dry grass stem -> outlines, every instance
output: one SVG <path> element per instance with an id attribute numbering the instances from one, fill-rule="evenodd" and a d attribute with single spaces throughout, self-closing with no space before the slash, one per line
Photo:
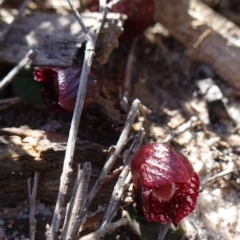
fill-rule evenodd
<path id="1" fill-rule="evenodd" d="M 200 192 L 202 192 L 208 183 L 216 179 L 227 175 L 233 172 L 234 172 L 234 165 L 232 161 L 229 161 L 229 165 L 228 168 L 209 178 L 203 183 L 201 187 Z"/>
<path id="2" fill-rule="evenodd" d="M 79 164 L 78 167 L 78 173 L 73 192 L 71 199 L 68 205 L 67 210 L 66 216 L 63 229 L 61 236 L 61 239 L 75 239 L 78 234 L 80 226 L 82 222 L 82 216 L 83 208 L 87 193 L 90 179 L 91 171 L 91 164 L 88 162 L 83 164 L 83 168 L 81 171 L 80 166 Z"/>
<path id="3" fill-rule="evenodd" d="M 122 172 L 123 168 L 123 166 L 120 166 L 120 167 L 114 170 L 114 172 L 113 170 L 111 174 L 106 177 L 106 178 L 103 182 L 103 184 L 105 184 L 116 176 L 121 172 Z"/>
<path id="4" fill-rule="evenodd" d="M 84 33 L 87 34 L 88 30 L 87 32 L 87 29 L 84 24 L 80 14 L 79 13 L 72 3 L 72 2 L 71 0 L 67 0 L 69 5 L 70 5 L 71 9 L 73 12 L 75 17 L 78 21 Z"/>
<path id="5" fill-rule="evenodd" d="M 82 68 L 82 72 L 79 80 L 79 84 L 77 96 L 73 114 L 67 145 L 63 167 L 63 169 L 60 181 L 60 185 L 56 204 L 54 214 L 52 221 L 48 238 L 48 240 L 54 240 L 58 236 L 58 232 L 60 227 L 61 221 L 63 219 L 65 203 L 64 204 L 65 199 L 68 189 L 70 180 L 70 176 L 72 172 L 72 163 L 74 154 L 77 135 L 79 125 L 83 107 L 87 86 L 87 81 L 88 77 L 95 53 L 94 51 L 95 49 L 96 43 L 100 29 L 101 29 L 105 19 L 106 14 L 107 13 L 103 12 L 102 17 L 97 23 L 97 24 L 99 30 L 94 34 L 88 31 L 86 35 L 88 40 L 86 46 L 83 65 Z"/>
<path id="6" fill-rule="evenodd" d="M 188 121 L 179 126 L 177 130 L 167 136 L 163 141 L 163 143 L 167 143 L 171 142 L 174 138 L 185 132 L 191 128 L 193 127 L 194 123 L 195 123 L 199 120 L 198 119 L 196 116 L 192 116 Z"/>
<path id="7" fill-rule="evenodd" d="M 111 1 L 107 4 L 107 8 L 111 9 L 112 7 L 122 1 L 123 0 L 114 0 L 112 1 Z"/>
<path id="8" fill-rule="evenodd" d="M 35 172 L 34 177 L 32 190 L 31 187 L 31 178 L 28 179 L 28 191 L 30 207 L 29 220 L 29 227 L 30 225 L 29 232 L 29 236 L 30 240 L 34 240 L 35 238 L 36 228 L 37 222 L 36 224 L 35 213 L 36 199 L 38 184 L 40 175 L 39 172 Z"/>
<path id="9" fill-rule="evenodd" d="M 0 99 L 0 110 L 6 109 L 7 108 L 11 106 L 20 102 L 21 102 L 21 99 L 18 97 L 12 97 L 14 98 Z"/>
<path id="10" fill-rule="evenodd" d="M 135 38 L 133 42 L 132 41 L 131 49 L 128 55 L 127 63 L 126 67 L 125 72 L 123 83 L 123 88 L 122 99 L 121 99 L 123 107 L 126 111 L 126 107 L 128 103 L 129 88 L 130 86 L 131 76 L 134 60 L 134 55 L 136 44 L 139 38 Z"/>
<path id="11" fill-rule="evenodd" d="M 140 102 L 137 98 L 133 103 L 125 124 L 124 128 L 116 145 L 112 153 L 106 162 L 100 174 L 93 187 L 88 195 L 87 200 L 87 204 L 85 208 L 85 214 L 92 201 L 101 187 L 104 181 L 108 176 L 109 172 L 110 172 L 112 167 L 116 161 L 122 150 L 128 141 L 129 134 L 131 129 L 131 127 L 137 114 L 138 108 Z"/>
<path id="12" fill-rule="evenodd" d="M 98 237 L 104 235 L 109 232 L 112 231 L 113 231 L 118 228 L 122 226 L 127 224 L 127 219 L 124 217 L 122 218 L 117 221 L 113 223 L 109 223 L 107 224 L 103 227 L 94 232 L 87 235 L 79 239 L 82 240 L 91 240 L 98 239 Z"/>
<path id="13" fill-rule="evenodd" d="M 107 209 L 105 215 L 103 219 L 102 225 L 101 227 L 105 226 L 107 223 L 111 221 L 114 215 L 124 192 L 127 186 L 131 179 L 130 167 L 133 156 L 140 146 L 141 145 L 144 134 L 144 133 L 143 129 L 141 129 L 136 136 L 134 141 L 126 158 L 126 160 L 125 165 L 123 170 L 119 176 L 117 183 L 116 183 L 113 191 L 112 196 Z"/>
<path id="14" fill-rule="evenodd" d="M 33 50 L 30 49 L 27 53 L 19 63 L 19 64 L 14 67 L 0 83 L 0 91 L 4 89 L 8 84 L 10 84 L 13 78 L 23 67 L 29 63 L 30 63 L 31 59 L 33 55 Z"/>

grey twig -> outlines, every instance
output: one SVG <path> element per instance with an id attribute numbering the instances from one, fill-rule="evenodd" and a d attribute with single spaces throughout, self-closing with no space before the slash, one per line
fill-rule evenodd
<path id="1" fill-rule="evenodd" d="M 127 108 L 128 100 L 129 90 L 131 79 L 132 70 L 133 66 L 134 58 L 134 54 L 136 46 L 136 44 L 139 38 L 137 38 L 139 37 L 135 38 L 131 45 L 131 47 L 130 51 L 128 55 L 127 63 L 124 76 L 123 83 L 123 90 L 121 98 L 121 104 L 124 110 L 128 109 Z"/>
<path id="2" fill-rule="evenodd" d="M 36 199 L 38 184 L 40 175 L 39 172 L 35 172 L 34 177 L 33 186 L 31 190 L 31 178 L 28 178 L 28 191 L 30 206 L 29 223 L 30 228 L 29 229 L 29 236 L 30 240 L 34 240 L 35 239 L 36 225 L 37 225 L 35 217 L 35 211 Z"/>
<path id="3" fill-rule="evenodd" d="M 114 0 L 110 1 L 107 5 L 107 8 L 110 9 L 115 5 L 121 2 L 123 0 Z"/>
<path id="4" fill-rule="evenodd" d="M 0 91 L 4 89 L 8 84 L 10 84 L 14 76 L 26 65 L 31 61 L 31 57 L 33 56 L 33 50 L 29 50 L 27 53 L 19 63 L 18 65 L 14 67 L 0 83 Z"/>
<path id="5" fill-rule="evenodd" d="M 48 237 L 49 240 L 53 240 L 58 237 L 58 233 L 60 226 L 61 220 L 63 219 L 65 203 L 65 197 L 67 193 L 69 185 L 70 180 L 70 176 L 72 172 L 72 165 L 75 148 L 76 139 L 84 102 L 86 91 L 87 85 L 87 81 L 88 77 L 95 53 L 95 49 L 96 43 L 98 37 L 99 29 L 101 29 L 105 19 L 106 14 L 105 11 L 102 13 L 103 17 L 97 22 L 97 29 L 96 34 L 92 33 L 89 30 L 86 36 L 88 40 L 86 46 L 83 66 L 82 67 L 82 72 L 79 80 L 79 84 L 77 96 L 73 114 L 67 145 L 63 167 L 62 175 L 61 176 L 59 190 L 56 204 L 54 214 L 51 225 Z"/>
<path id="6" fill-rule="evenodd" d="M 168 135 L 163 141 L 163 143 L 168 143 L 172 141 L 173 139 L 186 131 L 192 127 L 195 122 L 197 122 L 198 118 L 196 116 L 192 116 L 189 120 L 180 126 L 178 128 L 176 131 Z"/>
<path id="7" fill-rule="evenodd" d="M 100 12 L 101 12 L 105 11 L 106 7 L 107 3 L 106 5 L 106 0 L 99 0 L 99 6 L 100 4 L 99 8 Z"/>
<path id="8" fill-rule="evenodd" d="M 106 178 L 103 183 L 104 184 L 105 184 L 112 179 L 118 175 L 122 172 L 124 166 L 121 166 L 119 167 L 110 173 Z"/>
<path id="9" fill-rule="evenodd" d="M 0 7 L 4 1 L 5 0 L 0 0 Z"/>
<path id="10" fill-rule="evenodd" d="M 126 158 L 125 165 L 123 170 L 119 176 L 117 183 L 116 183 L 113 191 L 112 196 L 107 209 L 105 213 L 101 227 L 105 226 L 107 223 L 111 221 L 114 216 L 115 213 L 118 205 L 125 190 L 127 185 L 131 179 L 130 167 L 133 156 L 140 146 L 141 145 L 144 134 L 144 133 L 143 129 L 141 129 L 136 136 L 134 141 L 130 149 Z"/>
<path id="11" fill-rule="evenodd" d="M 73 12 L 75 16 L 75 17 L 78 21 L 84 33 L 87 34 L 88 31 L 84 24 L 81 16 L 77 10 L 72 3 L 72 2 L 71 0 L 67 0 L 71 8 L 71 9 Z"/>
<path id="12" fill-rule="evenodd" d="M 29 1 L 32 1 L 30 0 L 24 0 L 20 7 L 16 16 L 15 16 L 13 21 L 5 28 L 0 37 L 0 43 L 2 43 L 6 38 L 8 34 L 14 25 L 18 20 L 22 14 L 27 5 Z"/>
<path id="13" fill-rule="evenodd" d="M 19 103 L 21 100 L 19 97 L 12 97 L 14 98 L 0 99 L 0 110 L 6 109 L 7 108 L 12 105 Z"/>
<path id="14" fill-rule="evenodd" d="M 63 167 L 63 171 L 61 176 L 60 183 L 59 191 L 57 200 L 51 226 L 49 239 L 53 240 L 57 234 L 60 226 L 60 223 L 63 218 L 64 201 L 68 190 L 70 176 L 72 172 L 72 165 L 75 148 L 76 139 L 82 111 L 87 85 L 87 80 L 90 70 L 91 65 L 93 60 L 94 53 L 93 48 L 94 50 L 95 46 L 93 46 L 91 41 L 87 41 L 86 50 L 83 67 L 82 68 L 82 72 L 79 83 L 78 92 L 77 96 L 74 110 L 70 129 L 69 134 L 65 156 Z"/>
<path id="15" fill-rule="evenodd" d="M 234 172 L 234 165 L 232 161 L 230 159 L 229 163 L 228 168 L 224 170 L 209 178 L 203 183 L 200 189 L 200 192 L 202 192 L 208 183 L 216 179 L 227 175 L 233 172 Z"/>
<path id="16" fill-rule="evenodd" d="M 123 217 L 117 221 L 113 223 L 109 223 L 105 225 L 106 226 L 100 228 L 94 232 L 87 235 L 79 239 L 82 240 L 89 240 L 98 239 L 98 237 L 104 235 L 108 232 L 113 231 L 118 228 L 124 225 L 127 225 L 127 219 L 124 217 Z"/>
<path id="17" fill-rule="evenodd" d="M 137 98 L 133 103 L 125 124 L 124 128 L 116 145 L 112 153 L 109 158 L 106 162 L 100 174 L 100 175 L 96 181 L 89 194 L 88 195 L 85 208 L 85 214 L 89 206 L 99 190 L 101 188 L 102 184 L 107 177 L 111 169 L 128 140 L 129 135 L 131 127 L 136 116 L 140 102 Z"/>
<path id="18" fill-rule="evenodd" d="M 83 168 L 81 171 L 80 166 L 79 164 L 78 167 L 78 173 L 73 192 L 72 196 L 67 208 L 67 211 L 64 224 L 63 229 L 61 236 L 61 239 L 75 239 L 78 234 L 79 229 L 82 222 L 82 216 L 83 208 L 85 201 L 88 189 L 89 182 L 92 168 L 91 170 L 91 163 L 88 162 L 83 164 Z"/>

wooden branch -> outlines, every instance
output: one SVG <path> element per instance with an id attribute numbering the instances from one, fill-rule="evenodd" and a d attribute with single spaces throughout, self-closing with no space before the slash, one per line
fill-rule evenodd
<path id="1" fill-rule="evenodd" d="M 161 0 L 155 0 L 155 4 L 156 8 L 155 13 L 155 19 L 165 26 L 174 37 L 184 45 L 186 46 L 189 57 L 194 61 L 199 61 L 207 64 L 215 70 L 217 74 L 227 81 L 231 85 L 238 90 L 240 89 L 240 73 L 239 69 L 240 59 L 240 29 L 234 24 L 218 14 L 201 2 L 197 0 L 171 0 L 167 1 Z"/>
<path id="2" fill-rule="evenodd" d="M 73 14 L 66 15 L 62 15 L 50 13 L 35 13 L 22 18 L 20 22 L 14 25 L 7 38 L 0 48 L 0 61 L 3 61 L 16 64 L 21 60 L 29 49 L 33 49 L 36 54 L 36 57 L 33 62 L 34 65 L 57 66 L 67 67 L 72 65 L 77 53 L 85 39 L 84 34 L 78 22 L 75 18 Z M 107 15 L 107 20 L 100 34 L 96 50 L 96 59 L 102 64 L 108 60 L 109 55 L 114 48 L 118 47 L 118 38 L 122 32 L 122 27 L 124 16 L 116 13 L 111 13 Z M 84 24 L 88 29 L 93 28 L 97 21 L 99 14 L 97 13 L 84 13 L 82 16 Z M 7 26 L 7 24 L 0 24 L 0 32 L 4 30 Z"/>

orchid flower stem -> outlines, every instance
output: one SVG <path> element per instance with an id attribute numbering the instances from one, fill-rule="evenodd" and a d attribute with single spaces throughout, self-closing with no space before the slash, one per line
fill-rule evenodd
<path id="1" fill-rule="evenodd" d="M 158 236 L 158 240 L 164 240 L 165 237 L 171 225 L 171 222 L 168 222 L 164 227 L 164 229 L 161 229 L 161 230 Z"/>

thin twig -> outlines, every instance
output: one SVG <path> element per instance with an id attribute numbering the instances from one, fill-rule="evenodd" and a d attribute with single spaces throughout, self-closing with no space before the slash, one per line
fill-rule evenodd
<path id="1" fill-rule="evenodd" d="M 74 189 L 75 189 L 71 199 L 68 207 L 62 234 L 61 235 L 61 239 L 74 239 L 77 237 L 80 226 L 82 222 L 82 216 L 83 208 L 87 193 L 90 179 L 91 171 L 91 163 L 88 162 L 83 164 L 83 169 L 81 170 L 79 165 L 78 168 L 78 174 Z"/>
<path id="2" fill-rule="evenodd" d="M 124 110 L 128 109 L 127 108 L 128 102 L 129 89 L 131 80 L 131 75 L 133 66 L 134 58 L 134 54 L 136 46 L 136 44 L 139 38 L 135 38 L 131 45 L 131 48 L 129 53 L 128 56 L 125 72 L 123 82 L 123 90 L 121 100 L 121 104 Z"/>
<path id="3" fill-rule="evenodd" d="M 118 205 L 125 190 L 127 185 L 131 179 L 130 168 L 130 166 L 133 156 L 140 146 L 141 145 L 144 134 L 144 133 L 143 129 L 141 129 L 136 136 L 134 141 L 127 155 L 125 165 L 123 170 L 119 176 L 117 183 L 116 183 L 113 191 L 112 196 L 105 214 L 101 227 L 105 226 L 107 223 L 111 221 L 116 211 Z"/>
<path id="4" fill-rule="evenodd" d="M 71 197 L 70 202 L 68 203 L 66 212 L 64 221 L 63 228 L 61 235 L 62 239 L 63 238 L 66 236 L 70 221 L 72 211 L 75 199 L 77 194 L 78 186 L 80 185 L 83 178 L 83 172 L 80 167 L 80 164 L 78 164 L 78 169 L 77 176 L 75 182 L 75 183 Z"/>
<path id="5" fill-rule="evenodd" d="M 12 28 L 19 19 L 27 5 L 29 1 L 32 1 L 30 0 L 24 0 L 19 9 L 18 8 L 18 12 L 17 14 L 14 18 L 14 19 L 4 30 L 0 37 L 0 43 L 2 43 L 6 38 Z"/>
<path id="6" fill-rule="evenodd" d="M 83 32 L 84 32 L 86 35 L 88 31 L 83 22 L 81 16 L 77 10 L 72 3 L 72 2 L 71 0 L 67 0 L 71 8 L 71 9 L 73 12 L 75 16 L 75 17 L 78 21 L 81 27 Z"/>
<path id="7" fill-rule="evenodd" d="M 0 91 L 4 89 L 8 84 L 10 84 L 14 76 L 26 65 L 30 62 L 33 55 L 33 50 L 30 49 L 20 62 L 14 67 L 0 83 Z"/>
<path id="8" fill-rule="evenodd" d="M 106 0 L 99 0 L 99 8 L 100 12 L 101 12 L 105 11 L 106 7 Z"/>
<path id="9" fill-rule="evenodd" d="M 113 223 L 109 223 L 104 226 L 105 227 L 100 228 L 96 231 L 85 236 L 79 239 L 82 240 L 90 240 L 97 239 L 99 236 L 104 235 L 108 232 L 113 231 L 118 228 L 124 225 L 127 225 L 127 219 L 124 217 L 122 218 L 117 221 Z"/>
<path id="10" fill-rule="evenodd" d="M 227 175 L 233 172 L 234 172 L 234 165 L 232 161 L 230 161 L 229 164 L 228 168 L 211 177 L 206 180 L 202 185 L 201 190 L 200 188 L 200 192 L 202 192 L 208 183 L 216 179 Z"/>
<path id="11" fill-rule="evenodd" d="M 18 97 L 11 97 L 13 98 L 1 99 L 0 100 L 0 105 L 5 105 L 3 104 L 7 105 L 10 105 L 15 104 L 19 102 L 20 102 L 21 99 Z"/>
<path id="12" fill-rule="evenodd" d="M 78 91 L 73 115 L 70 129 L 69 134 L 65 156 L 63 167 L 62 175 L 61 175 L 59 191 L 58 196 L 52 221 L 50 235 L 50 239 L 53 240 L 57 234 L 60 226 L 60 223 L 63 218 L 64 201 L 68 190 L 70 178 L 72 171 L 72 165 L 75 148 L 76 139 L 82 111 L 87 85 L 87 78 L 89 74 L 91 65 L 93 60 L 94 53 L 93 48 L 94 50 L 95 46 L 93 46 L 91 41 L 88 41 L 86 45 L 86 50 L 82 72 L 80 79 Z"/>
<path id="13" fill-rule="evenodd" d="M 107 8 L 110 9 L 115 5 L 121 2 L 122 1 L 124 0 L 114 0 L 110 1 L 107 5 Z"/>
<path id="14" fill-rule="evenodd" d="M 83 107 L 86 92 L 87 84 L 87 80 L 90 70 L 95 52 L 94 52 L 98 35 L 99 30 L 97 30 L 95 35 L 89 31 L 86 35 L 88 40 L 86 46 L 83 66 L 81 75 L 79 80 L 79 84 L 77 96 L 73 114 L 67 145 L 63 167 L 62 175 L 61 176 L 59 190 L 56 204 L 54 214 L 52 221 L 48 238 L 49 240 L 53 240 L 57 238 L 60 225 L 61 221 L 63 218 L 65 202 L 65 197 L 67 193 L 69 185 L 70 180 L 70 176 L 72 172 L 72 165 L 77 135 L 79 125 Z M 101 23 L 97 22 L 98 29 L 101 29 L 106 15 L 105 10 L 101 19 Z"/>
<path id="15" fill-rule="evenodd" d="M 111 174 L 107 176 L 103 182 L 103 184 L 106 184 L 108 182 L 120 173 L 122 172 L 123 168 L 123 166 L 121 166 L 119 167 L 113 171 L 112 172 Z"/>
<path id="16" fill-rule="evenodd" d="M 91 217 L 90 217 L 85 221 L 84 222 L 83 224 L 82 222 L 81 229 L 79 230 L 83 230 L 87 228 L 92 227 L 98 222 L 103 219 L 104 215 L 104 213 L 103 212 L 99 213 L 96 213 L 95 215 L 95 211 Z"/>
<path id="17" fill-rule="evenodd" d="M 35 213 L 36 199 L 38 184 L 40 175 L 39 172 L 35 172 L 34 177 L 33 186 L 31 190 L 31 178 L 28 178 L 28 192 L 30 205 L 29 222 L 30 229 L 29 230 L 29 236 L 30 240 L 34 240 L 35 238 L 36 228 L 37 222 L 36 224 Z"/>
<path id="18" fill-rule="evenodd" d="M 0 7 L 4 1 L 5 0 L 0 0 Z"/>
<path id="19" fill-rule="evenodd" d="M 20 102 L 21 102 L 21 98 L 17 97 L 12 97 L 14 98 L 0 99 L 0 110 L 6 109 L 7 108 L 11 106 Z"/>
<path id="20" fill-rule="evenodd" d="M 104 166 L 100 174 L 93 187 L 88 195 L 86 204 L 85 208 L 85 212 L 86 214 L 87 210 L 91 203 L 93 199 L 101 187 L 102 184 L 107 177 L 111 169 L 118 157 L 127 142 L 131 127 L 136 116 L 140 102 L 137 98 L 133 103 L 125 124 L 124 128 L 122 132 L 115 148 L 107 161 Z"/>
<path id="21" fill-rule="evenodd" d="M 168 143 L 172 141 L 173 139 L 186 131 L 192 127 L 195 122 L 197 122 L 198 118 L 196 116 L 192 116 L 188 121 L 183 124 L 179 126 L 177 130 L 167 136 L 163 141 L 163 143 Z"/>

